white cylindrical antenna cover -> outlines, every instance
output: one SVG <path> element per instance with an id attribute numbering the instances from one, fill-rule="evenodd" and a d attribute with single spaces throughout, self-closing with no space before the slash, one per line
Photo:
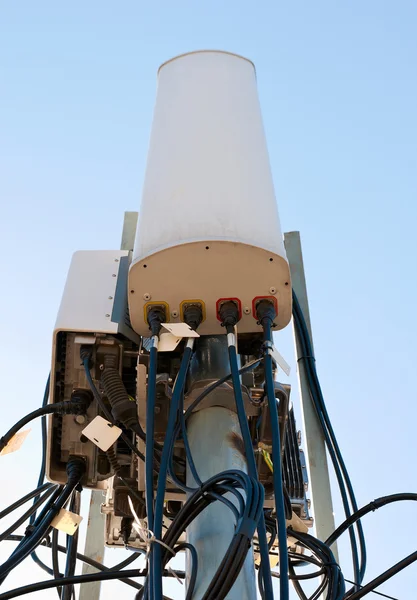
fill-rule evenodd
<path id="1" fill-rule="evenodd" d="M 203 51 L 184 55 L 167 62 L 159 70 L 157 94 L 133 260 L 139 260 L 167 247 L 199 240 L 220 240 L 241 242 L 264 248 L 285 257 L 278 212 L 257 91 L 255 70 L 253 62 L 233 54 L 213 51 Z"/>
<path id="2" fill-rule="evenodd" d="M 159 70 L 157 94 L 135 244 L 129 276 L 129 309 L 133 328 L 142 335 L 148 334 L 147 315 L 148 303 L 165 302 L 168 319 L 179 320 L 185 301 L 199 299 L 205 306 L 205 319 L 199 329 L 200 334 L 222 333 L 216 310 L 220 299 L 236 297 L 242 305 L 242 317 L 239 326 L 241 332 L 259 331 L 253 308 L 257 298 L 273 295 L 278 305 L 277 328 L 283 328 L 291 319 L 291 289 L 289 269 L 284 248 L 257 91 L 255 69 L 252 62 L 234 54 L 216 51 L 201 51 L 180 56 L 165 63 Z"/>

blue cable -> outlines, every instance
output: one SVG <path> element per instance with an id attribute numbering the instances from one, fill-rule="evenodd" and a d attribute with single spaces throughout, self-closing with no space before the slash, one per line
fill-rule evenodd
<path id="1" fill-rule="evenodd" d="M 154 522 L 153 529 L 149 526 L 158 540 L 162 539 L 162 529 L 163 511 L 165 495 L 166 481 L 170 457 L 174 440 L 175 427 L 181 398 L 184 388 L 189 365 L 192 354 L 193 343 L 194 339 L 190 338 L 187 343 L 182 359 L 175 386 L 173 392 L 170 405 L 170 409 L 161 459 L 158 477 L 157 490 L 155 503 Z M 163 574 L 161 561 L 162 555 L 162 547 L 158 542 L 151 545 L 150 558 L 154 558 L 150 566 L 150 570 L 153 574 L 153 586 L 151 600 L 162 600 L 162 578 Z M 148 432 L 146 438 L 148 441 Z"/>
<path id="2" fill-rule="evenodd" d="M 351 481 L 333 430 L 326 407 L 318 378 L 310 339 L 304 317 L 296 295 L 293 290 L 293 314 L 297 337 L 300 343 L 305 364 L 311 395 L 322 429 L 338 482 L 346 517 L 350 517 L 351 513 L 345 485 L 346 484 L 352 508 L 355 513 L 358 509 L 357 504 Z M 349 530 L 351 542 L 355 584 L 354 589 L 356 591 L 363 580 L 366 568 L 366 544 L 362 524 L 359 520 L 356 525 L 359 537 L 361 552 L 360 566 L 355 532 L 353 526 Z"/>
<path id="3" fill-rule="evenodd" d="M 157 365 L 157 336 L 153 336 L 150 351 L 148 379 L 146 413 L 146 431 L 145 454 L 145 497 L 148 525 L 148 529 L 154 531 L 154 508 L 153 485 L 154 447 L 155 415 L 156 387 Z M 149 561 L 148 596 L 152 600 L 153 596 L 153 553 L 150 551 Z"/>
<path id="4" fill-rule="evenodd" d="M 237 413 L 244 443 L 249 475 L 258 481 L 258 475 L 251 437 L 244 405 L 238 366 L 236 346 L 232 343 L 228 348 L 232 379 L 234 391 Z M 273 593 L 272 580 L 265 522 L 263 510 L 262 509 L 257 527 L 261 561 L 260 569 L 262 570 L 262 576 L 264 588 L 263 593 L 264 600 L 273 600 L 274 596 Z M 280 600 L 287 600 L 283 598 Z"/>
<path id="5" fill-rule="evenodd" d="M 41 416 L 42 451 L 41 466 L 38 478 L 37 488 L 39 487 L 44 483 L 46 468 L 46 460 L 47 428 L 46 416 Z M 46 565 L 38 556 L 35 550 L 30 555 L 33 561 L 41 568 L 50 575 L 53 576 L 53 570 Z M 42 408 L 48 404 L 50 387 L 50 374 L 49 374 L 46 382 L 42 405 Z M 29 524 L 32 525 L 36 518 L 36 512 L 30 517 Z M 34 504 L 40 496 L 36 496 L 33 500 Z"/>
<path id="6" fill-rule="evenodd" d="M 280 600 L 287 600 L 289 597 L 289 563 L 287 541 L 286 516 L 283 487 L 282 476 L 281 444 L 280 437 L 279 422 L 275 392 L 272 357 L 268 352 L 264 358 L 264 365 L 266 389 L 266 394 L 268 403 L 272 437 L 272 447 L 273 479 L 275 506 L 278 531 L 279 563 L 280 571 Z M 271 320 L 267 318 L 263 321 L 264 337 L 266 342 L 272 342 Z"/>

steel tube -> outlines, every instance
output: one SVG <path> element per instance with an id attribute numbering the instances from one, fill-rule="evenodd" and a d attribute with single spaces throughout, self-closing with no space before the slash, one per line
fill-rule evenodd
<path id="1" fill-rule="evenodd" d="M 227 469 L 239 469 L 247 472 L 246 460 L 233 441 L 235 435 L 241 436 L 238 418 L 235 412 L 221 406 L 210 406 L 192 414 L 187 423 L 187 430 L 191 451 L 199 477 L 203 481 Z M 203 596 L 229 546 L 235 530 L 234 517 L 230 509 L 221 502 L 215 502 L 203 511 L 191 524 L 187 530 L 187 541 L 196 547 L 199 567 L 193 600 L 200 600 Z M 194 383 L 199 373 L 203 380 L 216 379 L 228 373 L 229 366 L 226 335 L 221 340 L 217 337 L 203 338 L 201 352 L 197 348 L 191 370 L 191 377 Z M 255 600 L 257 596 L 253 552 L 250 551 L 239 576 L 227 597 L 228 600 Z M 187 486 L 197 486 L 187 465 Z M 189 579 L 191 565 L 187 556 L 187 579 Z M 235 498 L 231 495 L 226 496 L 235 504 Z M 199 362 L 204 361 L 200 370 Z M 206 360 L 209 355 L 211 360 Z"/>

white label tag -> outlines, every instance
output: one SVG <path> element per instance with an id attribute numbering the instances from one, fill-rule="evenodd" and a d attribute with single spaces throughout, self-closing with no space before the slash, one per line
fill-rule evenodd
<path id="1" fill-rule="evenodd" d="M 185 323 L 162 323 L 162 327 L 163 327 L 171 333 L 176 336 L 187 337 L 200 337 L 199 334 Z"/>
<path id="2" fill-rule="evenodd" d="M 166 352 L 175 350 L 175 349 L 182 339 L 182 336 L 176 336 L 169 332 L 165 332 L 160 334 L 159 340 L 158 351 L 161 352 Z"/>
<path id="3" fill-rule="evenodd" d="M 81 433 L 102 450 L 107 451 L 112 446 L 122 433 L 121 429 L 100 416 L 97 416 Z"/>
<path id="4" fill-rule="evenodd" d="M 20 431 L 13 435 L 13 436 L 7 444 L 0 453 L 0 455 L 4 455 L 15 452 L 15 451 L 19 450 L 31 430 L 27 428 L 27 430 Z"/>
<path id="5" fill-rule="evenodd" d="M 287 376 L 289 376 L 291 371 L 291 368 L 282 356 L 275 347 L 276 346 L 273 346 L 272 351 L 272 357 L 275 362 L 283 371 Z"/>
<path id="6" fill-rule="evenodd" d="M 74 535 L 78 528 L 83 518 L 81 516 L 71 512 L 64 509 L 61 509 L 57 515 L 53 519 L 51 523 L 52 527 L 69 535 Z"/>

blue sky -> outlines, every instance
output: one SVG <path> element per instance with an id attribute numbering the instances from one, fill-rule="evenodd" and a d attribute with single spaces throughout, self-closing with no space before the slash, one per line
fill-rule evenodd
<path id="1" fill-rule="evenodd" d="M 261 104 L 283 230 L 301 230 L 318 368 L 330 413 L 361 504 L 386 493 L 416 490 L 414 424 L 417 415 L 415 379 L 416 300 L 417 134 L 417 4 L 412 1 L 367 0 L 299 2 L 194 1 L 184 2 L 96 1 L 63 3 L 25 0 L 0 4 L 0 272 L 4 283 L 0 297 L 3 430 L 39 404 L 50 361 L 51 335 L 71 255 L 77 249 L 119 248 L 124 210 L 136 210 L 139 206 L 155 93 L 157 67 L 166 59 L 186 51 L 204 48 L 226 49 L 249 57 L 256 65 Z M 370 578 L 414 550 L 414 507 L 404 503 L 369 516 L 365 522 L 369 553 Z M 40 438 L 36 426 L 18 454 L 0 458 L 5 504 L 35 486 Z M 410 598 L 417 574 L 415 565 L 380 589 L 399 598 Z M 6 582 L 4 589 L 44 576 L 27 562 Z M 293 365 L 294 402 L 298 402 L 291 332 L 289 327 L 279 336 L 280 350 Z M 340 547 L 347 577 L 351 573 L 346 545 Z M 102 598 L 108 598 L 122 584 L 107 584 Z M 335 498 L 336 522 L 343 519 L 339 501 Z M 55 593 L 42 593 L 45 599 L 55 597 Z"/>

